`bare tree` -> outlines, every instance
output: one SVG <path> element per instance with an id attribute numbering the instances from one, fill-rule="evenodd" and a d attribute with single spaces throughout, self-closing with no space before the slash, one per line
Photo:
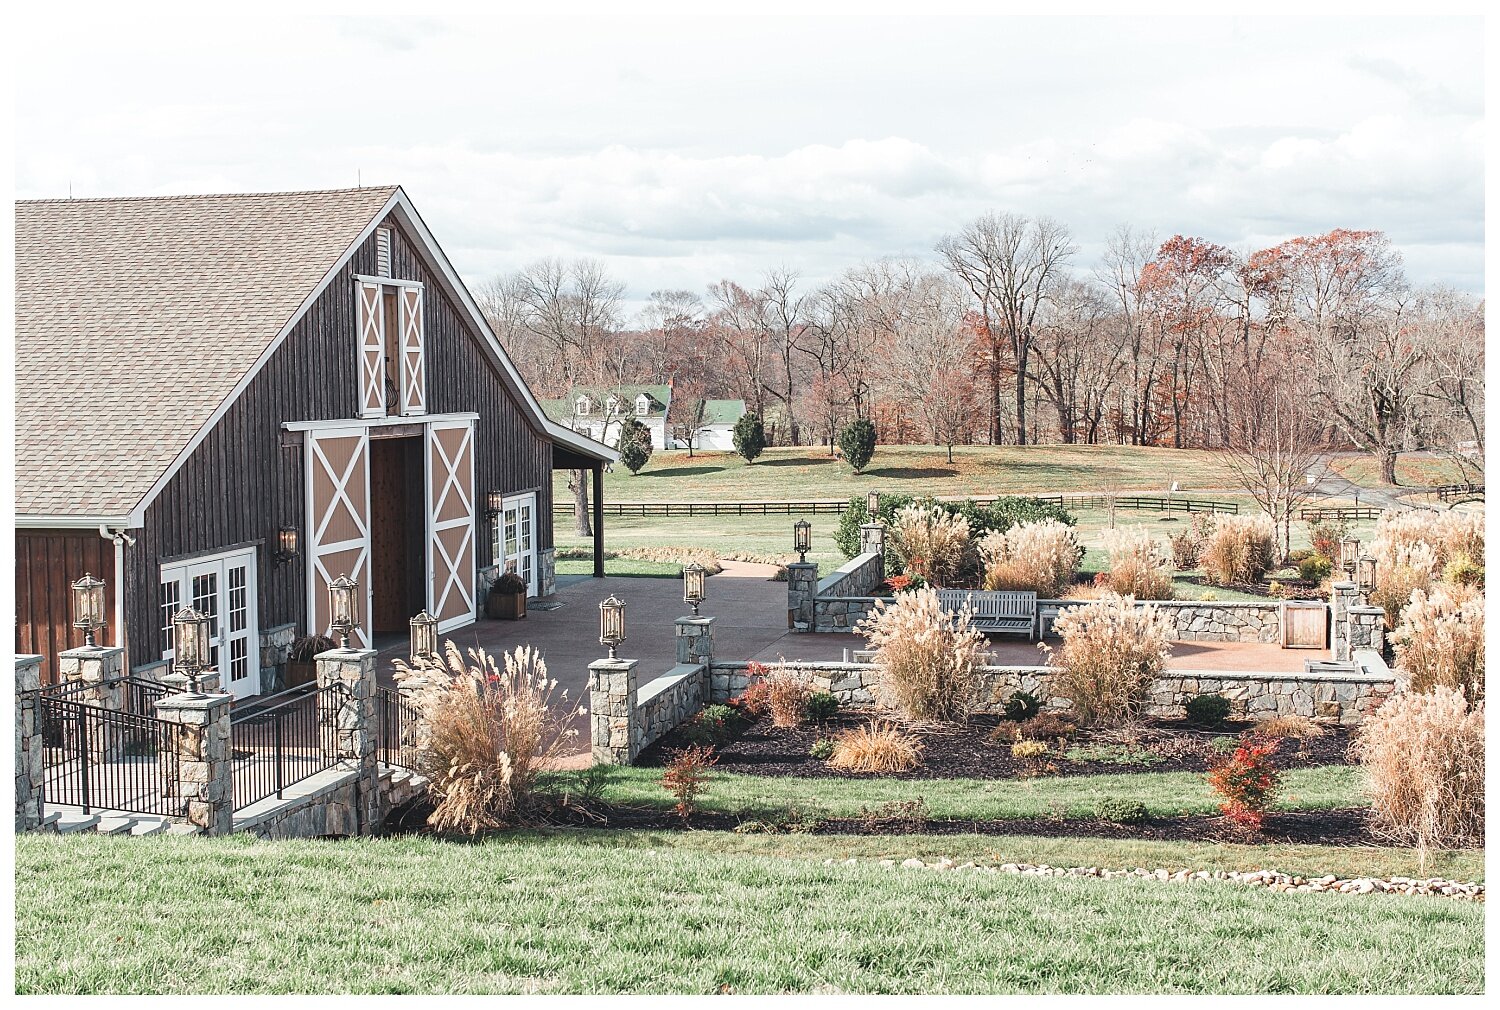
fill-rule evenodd
<path id="1" fill-rule="evenodd" d="M 995 408 L 995 442 L 1001 441 L 998 426 L 1001 378 L 1000 350 L 1007 351 L 1015 369 L 1014 392 L 1017 444 L 1026 444 L 1026 378 L 1039 315 L 1063 276 L 1064 265 L 1076 250 L 1066 227 L 1053 219 L 1012 214 L 987 214 L 975 220 L 955 235 L 945 236 L 936 246 L 952 271 L 967 287 L 977 303 L 990 341 L 991 392 Z"/>
<path id="2" fill-rule="evenodd" d="M 1238 483 L 1270 517 L 1275 525 L 1283 558 L 1290 553 L 1291 524 L 1300 506 L 1315 493 L 1315 487 L 1308 477 L 1321 456 L 1320 425 L 1314 407 L 1287 382 L 1265 393 L 1258 409 L 1244 419 L 1233 437 L 1225 446 L 1224 461 Z"/>

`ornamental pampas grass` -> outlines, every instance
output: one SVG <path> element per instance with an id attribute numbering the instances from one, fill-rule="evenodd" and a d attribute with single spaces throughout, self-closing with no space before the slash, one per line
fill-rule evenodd
<path id="1" fill-rule="evenodd" d="M 986 653 L 985 635 L 970 626 L 972 612 L 967 606 L 952 616 L 943 610 L 934 589 L 924 588 L 899 594 L 891 605 L 877 600 L 873 613 L 861 621 L 857 630 L 866 636 L 875 652 L 875 679 L 871 689 L 877 701 L 912 720 L 959 721 L 973 708 L 978 687 L 978 672 Z"/>
<path id="2" fill-rule="evenodd" d="M 1004 532 L 991 532 L 978 542 L 978 550 L 984 566 L 984 589 L 989 590 L 1006 590 L 1033 591 L 1043 598 L 1058 598 L 1072 586 L 1082 553 L 1072 528 L 1055 520 L 1021 523 Z"/>
<path id="3" fill-rule="evenodd" d="M 1052 625 L 1064 642 L 1059 649 L 1043 646 L 1055 671 L 1052 680 L 1052 693 L 1072 701 L 1072 713 L 1085 725 L 1123 723 L 1136 718 L 1144 707 L 1148 686 L 1165 666 L 1174 629 L 1173 622 L 1150 603 L 1137 607 L 1133 598 L 1112 593 L 1095 602 L 1063 611 Z"/>

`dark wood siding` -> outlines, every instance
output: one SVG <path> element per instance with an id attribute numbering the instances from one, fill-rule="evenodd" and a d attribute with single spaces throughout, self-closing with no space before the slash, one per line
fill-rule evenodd
<path id="1" fill-rule="evenodd" d="M 91 530 L 17 530 L 16 535 L 16 627 L 15 647 L 18 654 L 36 654 L 45 657 L 41 669 L 43 683 L 56 682 L 56 654 L 85 644 L 82 631 L 73 627 L 71 583 L 89 573 L 105 582 L 107 626 L 96 638 L 102 645 L 118 642 L 118 629 L 114 628 L 116 582 L 114 543 Z"/>
<path id="2" fill-rule="evenodd" d="M 160 565 L 171 558 L 259 541 L 259 624 L 262 629 L 289 623 L 305 624 L 307 583 L 303 557 L 280 566 L 271 559 L 280 526 L 295 525 L 306 537 L 304 462 L 300 445 L 284 445 L 283 421 L 356 419 L 358 395 L 354 275 L 377 273 L 376 239 L 372 235 L 313 305 L 150 507 L 136 548 L 127 553 L 127 614 L 133 665 L 157 660 L 164 646 L 157 620 Z M 489 523 L 482 516 L 484 491 L 538 489 L 539 546 L 551 546 L 551 443 L 530 421 L 492 356 L 463 322 L 459 311 L 398 226 L 392 243 L 394 276 L 424 282 L 428 413 L 472 411 L 482 415 L 476 432 L 477 556 L 482 567 L 491 555 Z"/>

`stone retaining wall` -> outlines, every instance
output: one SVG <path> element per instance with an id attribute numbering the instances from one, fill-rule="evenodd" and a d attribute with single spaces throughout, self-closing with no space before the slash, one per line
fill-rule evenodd
<path id="1" fill-rule="evenodd" d="M 666 674 L 638 689 L 635 715 L 632 724 L 634 756 L 681 723 L 697 714 L 707 702 L 707 667 L 701 664 L 695 665 L 679 664 Z"/>
<path id="2" fill-rule="evenodd" d="M 1232 718 L 1258 720 L 1291 713 L 1352 726 L 1396 689 L 1396 676 L 1379 664 L 1358 664 L 1349 669 L 1299 673 L 1171 670 L 1150 685 L 1147 714 L 1158 718 L 1182 718 L 1187 700 L 1201 694 L 1221 694 L 1230 700 Z M 1017 690 L 1030 693 L 1046 706 L 1064 711 L 1071 705 L 1066 699 L 1054 696 L 1050 686 L 1054 670 L 1044 666 L 983 667 L 977 713 L 1001 714 L 1006 699 Z M 843 705 L 858 708 L 875 704 L 869 687 L 874 669 L 873 663 L 788 662 L 785 667 L 806 679 L 815 689 L 831 691 Z M 721 702 L 742 692 L 748 683 L 747 662 L 714 662 L 709 670 L 710 702 Z"/>

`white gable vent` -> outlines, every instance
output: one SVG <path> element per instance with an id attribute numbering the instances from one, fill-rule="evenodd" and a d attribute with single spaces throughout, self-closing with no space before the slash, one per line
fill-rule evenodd
<path id="1" fill-rule="evenodd" d="M 387 228 L 379 228 L 376 233 L 377 241 L 377 276 L 384 277 L 392 277 L 392 256 L 391 249 L 392 241 L 391 230 Z"/>

